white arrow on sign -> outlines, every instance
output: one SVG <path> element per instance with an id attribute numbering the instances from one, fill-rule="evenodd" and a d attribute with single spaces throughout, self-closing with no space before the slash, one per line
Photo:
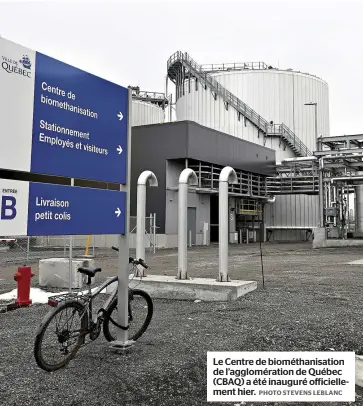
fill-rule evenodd
<path id="1" fill-rule="evenodd" d="M 117 149 L 119 155 L 120 154 L 124 151 L 123 150 L 122 147 L 119 145 Z"/>
<path id="2" fill-rule="evenodd" d="M 117 116 L 121 122 L 122 118 L 123 120 L 123 116 L 122 112 L 120 112 L 117 114 Z"/>
<path id="3" fill-rule="evenodd" d="M 117 216 L 118 218 L 120 216 L 122 212 L 121 211 L 118 207 L 116 211 L 115 212 L 115 213 Z"/>

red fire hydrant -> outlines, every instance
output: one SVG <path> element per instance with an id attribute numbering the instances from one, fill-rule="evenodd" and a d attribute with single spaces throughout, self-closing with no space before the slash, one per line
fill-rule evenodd
<path id="1" fill-rule="evenodd" d="M 16 304 L 20 306 L 25 306 L 29 305 L 33 302 L 30 298 L 30 291 L 31 279 L 35 274 L 31 272 L 31 267 L 25 266 L 21 266 L 23 267 L 19 267 L 17 272 L 14 276 L 15 281 L 17 281 L 17 297 Z"/>

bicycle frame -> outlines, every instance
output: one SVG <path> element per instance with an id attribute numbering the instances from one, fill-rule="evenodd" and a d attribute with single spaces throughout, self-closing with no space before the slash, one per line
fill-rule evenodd
<path id="1" fill-rule="evenodd" d="M 115 287 L 112 291 L 109 297 L 98 311 L 94 318 L 92 319 L 92 302 L 106 287 L 115 282 L 118 280 L 117 275 L 109 280 L 107 280 L 102 284 L 94 289 L 94 292 L 92 292 L 92 289 L 90 284 L 88 288 L 89 289 L 88 298 L 89 298 L 87 306 L 88 310 L 88 314 L 89 316 L 88 320 L 91 321 L 91 319 L 96 324 L 99 317 L 100 312 L 104 313 L 108 308 L 113 300 L 117 296 L 118 286 Z"/>

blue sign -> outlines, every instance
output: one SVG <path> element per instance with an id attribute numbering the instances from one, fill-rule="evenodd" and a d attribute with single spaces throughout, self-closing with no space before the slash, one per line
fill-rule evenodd
<path id="1" fill-rule="evenodd" d="M 35 72 L 31 166 L 30 171 L 35 173 L 126 184 L 127 163 L 128 90 L 122 87 L 37 52 Z"/>
<path id="2" fill-rule="evenodd" d="M 47 184 L 35 183 L 29 183 L 29 193 L 27 231 L 27 236 L 64 235 L 101 234 L 125 234 L 126 204 L 126 194 L 125 192 Z"/>

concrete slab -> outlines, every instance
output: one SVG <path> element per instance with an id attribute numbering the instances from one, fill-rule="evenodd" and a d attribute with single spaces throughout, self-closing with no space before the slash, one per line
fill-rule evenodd
<path id="1" fill-rule="evenodd" d="M 355 382 L 357 386 L 363 387 L 363 356 L 356 355 L 355 370 Z"/>
<path id="2" fill-rule="evenodd" d="M 326 228 L 315 228 L 314 233 L 313 248 L 331 248 L 348 247 L 363 246 L 363 239 L 342 239 L 344 240 L 336 239 L 327 239 Z"/>
<path id="3" fill-rule="evenodd" d="M 363 259 L 359 259 L 359 260 L 352 261 L 347 263 L 347 265 L 363 265 Z"/>
<path id="4" fill-rule="evenodd" d="M 154 298 L 181 300 L 194 300 L 198 299 L 204 301 L 233 301 L 242 296 L 256 289 L 257 285 L 257 281 L 248 281 L 234 280 L 230 282 L 218 282 L 214 279 L 204 278 L 194 278 L 187 280 L 177 280 L 175 276 L 155 275 L 149 275 L 141 280 L 134 278 L 134 282 L 130 282 L 130 286 L 137 285 L 137 287 L 148 292 Z M 115 283 L 109 286 L 106 290 L 107 293 L 111 293 L 115 286 Z M 133 279 L 132 274 L 129 280 Z"/>
<path id="5" fill-rule="evenodd" d="M 329 248 L 350 247 L 354 247 L 363 246 L 363 239 L 356 239 L 358 240 L 351 239 L 341 240 L 327 239 L 321 240 L 318 242 L 316 242 L 314 237 L 313 246 L 313 248 Z"/>
<path id="6" fill-rule="evenodd" d="M 69 258 L 50 258 L 48 259 L 39 260 L 39 285 L 43 287 L 66 288 L 69 286 Z M 72 274 L 71 278 L 72 282 L 72 288 L 81 288 L 85 283 L 87 277 L 77 272 L 78 267 L 87 267 L 94 268 L 95 266 L 94 260 L 81 258 L 72 260 Z M 95 284 L 97 276 L 92 279 L 92 284 Z"/>

